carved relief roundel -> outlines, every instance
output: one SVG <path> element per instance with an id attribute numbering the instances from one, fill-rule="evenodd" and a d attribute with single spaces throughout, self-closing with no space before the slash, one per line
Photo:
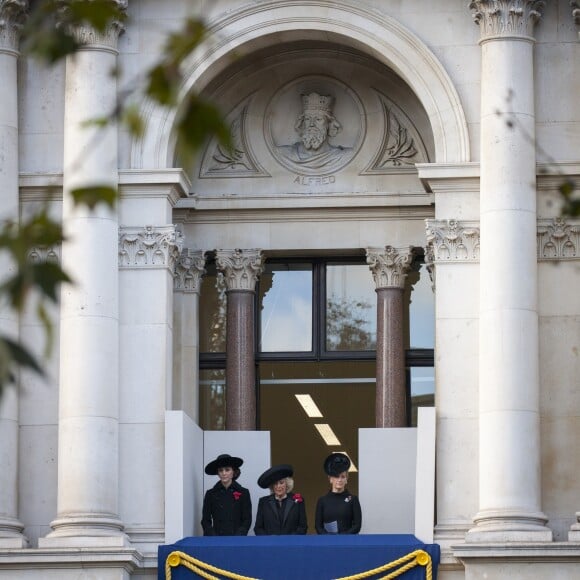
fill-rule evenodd
<path id="1" fill-rule="evenodd" d="M 345 84 L 335 78 L 319 76 L 309 76 L 297 79 L 280 89 L 272 98 L 266 109 L 264 133 L 269 150 L 277 161 L 286 168 L 295 173 L 313 175 L 324 175 L 335 173 L 347 165 L 357 153 L 363 141 L 366 129 L 364 109 L 358 96 Z"/>

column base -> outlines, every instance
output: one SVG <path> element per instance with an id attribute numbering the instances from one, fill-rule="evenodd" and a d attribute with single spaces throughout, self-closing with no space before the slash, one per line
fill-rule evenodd
<path id="1" fill-rule="evenodd" d="M 580 542 L 580 512 L 576 512 L 577 523 L 573 524 L 570 528 L 568 535 L 568 542 Z"/>
<path id="2" fill-rule="evenodd" d="M 553 538 L 552 530 L 546 527 L 547 517 L 541 512 L 526 512 L 518 510 L 486 510 L 478 512 L 474 519 L 475 526 L 468 531 L 465 537 L 466 543 L 483 543 L 506 542 L 524 543 L 529 542 L 552 542 Z"/>
<path id="3" fill-rule="evenodd" d="M 54 520 L 51 524 L 53 531 L 43 538 L 39 538 L 38 543 L 39 548 L 91 547 L 127 547 L 131 545 L 129 538 L 124 532 L 122 523 L 118 518 L 89 515 L 78 515 L 74 517 L 67 517 Z"/>
<path id="4" fill-rule="evenodd" d="M 29 545 L 29 541 L 22 533 L 24 527 L 20 521 L 14 518 L 0 518 L 0 549 L 12 549 L 27 548 Z"/>

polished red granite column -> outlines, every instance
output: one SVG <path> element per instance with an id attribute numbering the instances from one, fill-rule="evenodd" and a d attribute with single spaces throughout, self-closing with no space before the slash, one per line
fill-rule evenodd
<path id="1" fill-rule="evenodd" d="M 256 430 L 256 402 L 254 344 L 254 298 L 256 283 L 262 269 L 262 256 L 260 250 L 237 250 L 217 250 L 216 255 L 216 263 L 218 268 L 224 275 L 227 291 L 226 360 L 226 430 Z"/>
<path id="2" fill-rule="evenodd" d="M 376 394 L 376 427 L 406 427 L 406 398 L 403 320 L 403 295 L 406 276 L 413 258 L 412 248 L 397 249 L 389 245 L 385 249 L 367 248 L 367 260 L 375 280 L 377 297 Z"/>

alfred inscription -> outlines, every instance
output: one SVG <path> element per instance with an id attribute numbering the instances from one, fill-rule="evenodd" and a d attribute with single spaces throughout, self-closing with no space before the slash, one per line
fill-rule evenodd
<path id="1" fill-rule="evenodd" d="M 303 175 L 297 175 L 294 180 L 295 185 L 296 184 L 308 186 L 321 185 L 326 185 L 335 183 L 335 177 L 334 175 L 319 177 L 315 177 Z"/>

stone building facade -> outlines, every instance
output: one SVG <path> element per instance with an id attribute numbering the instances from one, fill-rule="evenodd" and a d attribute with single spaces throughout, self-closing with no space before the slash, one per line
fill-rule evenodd
<path id="1" fill-rule="evenodd" d="M 25 0 L 0 2 L 0 68 L 3 87 L 0 115 L 0 180 L 2 217 L 18 218 L 45 202 L 62 219 L 68 239 L 62 248 L 35 248 L 30 259 L 58 259 L 77 284 L 63 288 L 59 307 L 51 312 L 58 344 L 47 364 L 47 381 L 23 372 L 18 391 L 6 391 L 0 405 L 0 579 L 155 578 L 157 545 L 166 542 L 166 411 L 181 411 L 203 429 L 235 431 L 271 430 L 273 459 L 277 453 L 276 412 L 284 384 L 344 384 L 353 408 L 350 428 L 410 426 L 411 406 L 423 400 L 436 407 L 436 511 L 433 540 L 442 546 L 441 580 L 577 578 L 580 565 L 579 437 L 580 433 L 580 220 L 561 215 L 560 183 L 580 180 L 580 7 L 570 0 L 405 0 L 220 0 L 128 0 L 128 23 L 98 35 L 84 30 L 85 47 L 73 58 L 49 68 L 19 55 L 18 33 L 29 6 Z M 186 61 L 182 100 L 193 90 L 218 105 L 231 129 L 234 146 L 230 151 L 210 140 L 193 160 L 181 159 L 175 128 L 181 109 L 162 109 L 139 97 L 139 78 L 158 59 L 166 34 L 191 15 L 205 18 L 209 39 Z M 107 114 L 130 88 L 147 124 L 143 137 L 135 140 L 116 127 L 88 129 L 82 121 Z M 121 195 L 116 210 L 81 211 L 71 203 L 70 190 L 96 181 L 117 186 Z M 2 309 L 2 326 L 41 353 L 42 325 L 32 309 L 19 317 Z M 338 413 L 334 424 L 338 432 L 350 419 Z M 307 295 L 307 315 L 296 304 Z M 433 387 L 421 392 L 421 379 Z M 286 310 L 276 310 L 275 295 Z"/>

